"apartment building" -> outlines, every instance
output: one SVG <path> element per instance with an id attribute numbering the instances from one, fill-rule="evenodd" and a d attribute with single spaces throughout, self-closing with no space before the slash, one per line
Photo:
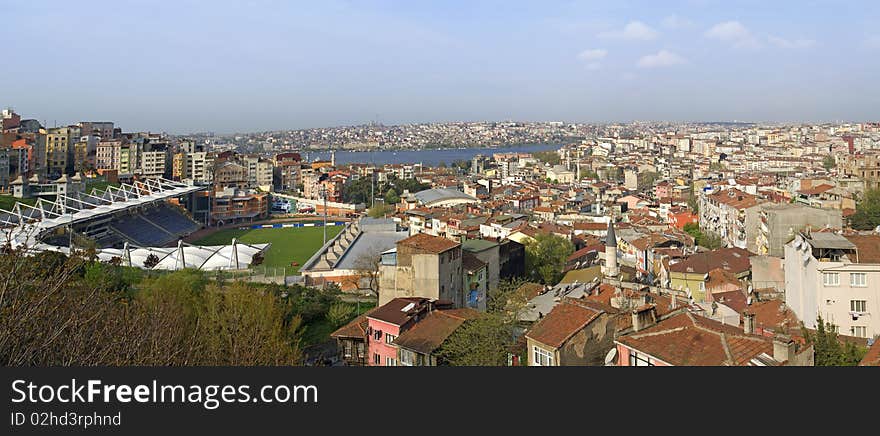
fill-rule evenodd
<path id="1" fill-rule="evenodd" d="M 73 170 L 73 164 L 74 144 L 79 141 L 81 135 L 79 127 L 73 126 L 62 127 L 49 129 L 46 135 L 46 148 L 48 171 L 51 174 L 62 175 Z"/>
<path id="2" fill-rule="evenodd" d="M 255 188 L 262 186 L 272 186 L 274 177 L 274 168 L 272 162 L 258 156 L 247 156 L 242 159 L 242 163 L 247 167 L 248 183 L 249 187 Z"/>
<path id="3" fill-rule="evenodd" d="M 816 329 L 818 316 L 835 324 L 840 334 L 868 338 L 880 335 L 880 235 L 842 235 L 831 232 L 802 231 L 790 243 L 786 244 L 784 261 L 786 305 L 791 308 L 807 328 Z"/>
<path id="4" fill-rule="evenodd" d="M 753 252 L 757 251 L 757 234 L 759 227 L 760 204 L 766 202 L 756 196 L 734 188 L 730 188 L 700 197 L 700 231 L 714 235 L 722 239 L 728 246 L 743 248 Z"/>
<path id="5" fill-rule="evenodd" d="M 466 304 L 463 289 L 462 249 L 460 243 L 441 237 L 424 234 L 417 234 L 397 242 L 396 248 L 382 253 L 379 271 L 379 306 L 399 297 L 423 297 L 450 301 L 457 307 L 462 307 Z"/>
<path id="6" fill-rule="evenodd" d="M 815 230 L 826 228 L 833 228 L 837 229 L 842 227 L 842 212 L 838 209 L 823 209 L 810 207 L 798 204 L 782 203 L 765 203 L 760 205 L 759 216 L 760 223 L 756 238 L 756 254 L 780 257 L 784 256 L 784 246 L 797 232 L 809 227 Z"/>

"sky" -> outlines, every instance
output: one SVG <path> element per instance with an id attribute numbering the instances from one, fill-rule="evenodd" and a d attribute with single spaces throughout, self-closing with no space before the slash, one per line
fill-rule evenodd
<path id="1" fill-rule="evenodd" d="M 0 0 L 4 17 L 0 32 L 7 53 L 0 67 L 0 106 L 13 108 L 24 117 L 59 125 L 85 121 L 114 121 L 126 131 L 231 133 L 363 124 L 376 121 L 386 124 L 458 121 L 555 121 L 578 122 L 678 121 L 829 122 L 880 120 L 880 1 L 712 1 L 481 1 L 477 0 L 411 1 L 198 1 L 88 1 Z"/>

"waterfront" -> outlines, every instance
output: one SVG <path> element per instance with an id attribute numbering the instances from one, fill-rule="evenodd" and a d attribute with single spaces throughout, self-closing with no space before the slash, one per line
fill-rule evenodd
<path id="1" fill-rule="evenodd" d="M 360 163 L 389 164 L 420 163 L 427 166 L 435 166 L 442 162 L 448 165 L 457 160 L 469 160 L 479 154 L 490 156 L 495 153 L 512 153 L 516 152 L 529 153 L 541 151 L 550 151 L 559 149 L 563 144 L 537 144 L 530 145 L 488 148 L 437 149 L 410 150 L 350 151 L 336 151 L 336 164 Z M 302 152 L 303 158 L 309 161 L 330 159 L 330 151 L 317 151 L 313 152 Z"/>

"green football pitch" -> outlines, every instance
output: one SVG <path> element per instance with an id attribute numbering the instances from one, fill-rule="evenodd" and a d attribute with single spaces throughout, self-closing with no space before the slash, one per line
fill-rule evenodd
<path id="1" fill-rule="evenodd" d="M 271 243 L 261 266 L 270 267 L 286 267 L 289 274 L 295 274 L 299 272 L 299 267 L 307 260 L 323 245 L 323 227 L 298 227 L 295 228 L 228 229 L 223 230 L 193 242 L 194 245 L 219 245 L 230 244 L 232 239 L 236 237 L 239 242 L 250 244 Z M 327 226 L 327 239 L 329 240 L 337 234 L 345 227 L 341 226 Z M 292 262 L 296 262 L 299 266 L 292 266 Z"/>

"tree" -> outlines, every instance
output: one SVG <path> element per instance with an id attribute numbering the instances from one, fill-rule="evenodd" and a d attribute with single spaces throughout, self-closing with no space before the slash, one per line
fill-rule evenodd
<path id="1" fill-rule="evenodd" d="M 301 359 L 300 347 L 302 318 L 296 315 L 289 320 L 285 319 L 283 307 L 271 293 L 256 291 L 243 282 L 238 282 L 221 288 L 211 284 L 204 292 L 205 311 L 200 316 L 197 332 L 203 342 L 199 360 L 200 365 L 222 366 L 231 365 L 256 366 L 266 366 L 293 365 L 299 363 Z"/>
<path id="2" fill-rule="evenodd" d="M 487 310 L 491 312 L 507 312 L 511 299 L 517 291 L 521 288 L 523 284 L 527 283 L 524 279 L 519 278 L 502 279 L 496 288 L 489 290 L 487 296 Z"/>
<path id="3" fill-rule="evenodd" d="M 554 151 L 541 151 L 537 152 L 533 152 L 532 155 L 538 161 L 552 165 L 557 165 L 561 163 L 561 159 L 558 153 Z"/>
<path id="4" fill-rule="evenodd" d="M 97 262 L 78 256 L 60 256 L 56 253 L 25 256 L 26 248 L 6 249 L 0 256 L 0 366 L 89 366 L 268 365 L 294 365 L 300 362 L 300 326 L 306 309 L 305 298 L 283 299 L 263 286 L 243 283 L 210 286 L 202 271 L 184 270 L 146 279 L 140 274 L 129 274 L 132 268 Z M 336 297 L 311 290 L 309 294 L 323 317 L 329 305 L 326 301 Z M 305 294 L 300 288 L 290 287 L 289 291 Z"/>
<path id="5" fill-rule="evenodd" d="M 338 328 L 350 321 L 356 309 L 352 305 L 342 302 L 332 304 L 328 310 L 327 317 L 328 321 L 332 324 L 334 328 Z"/>
<path id="6" fill-rule="evenodd" d="M 715 235 L 702 233 L 697 223 L 688 223 L 684 225 L 683 230 L 694 238 L 696 244 L 702 247 L 712 250 L 722 247 L 724 244 L 721 238 Z"/>
<path id="7" fill-rule="evenodd" d="M 379 285 L 378 281 L 379 271 L 379 267 L 381 260 L 381 254 L 378 247 L 370 247 L 370 249 L 365 250 L 354 259 L 353 268 L 356 272 L 354 276 L 355 283 L 353 283 L 356 288 L 361 289 L 365 283 L 367 287 L 373 294 L 378 295 Z"/>
<path id="8" fill-rule="evenodd" d="M 393 213 L 394 209 L 392 206 L 380 203 L 368 209 L 367 212 L 368 216 L 374 218 L 382 218 L 389 214 Z"/>
<path id="9" fill-rule="evenodd" d="M 399 195 L 393 187 L 387 190 L 384 197 L 385 204 L 391 205 L 398 204 L 400 201 Z"/>
<path id="10" fill-rule="evenodd" d="M 568 239 L 549 233 L 547 234 L 537 234 L 534 239 L 527 241 L 525 245 L 526 257 L 526 267 L 533 280 L 535 280 L 545 284 L 554 285 L 561 279 L 564 266 L 567 259 L 574 251 L 574 246 Z"/>
<path id="11" fill-rule="evenodd" d="M 814 362 L 816 366 L 856 366 L 861 361 L 867 351 L 850 342 L 843 343 L 838 339 L 837 328 L 833 323 L 824 321 L 820 314 L 817 321 L 817 328 L 815 332 L 811 332 L 803 327 L 803 332 L 808 344 L 812 344 L 814 348 L 815 358 Z"/>
<path id="12" fill-rule="evenodd" d="M 143 264 L 145 268 L 151 269 L 156 266 L 157 266 L 160 261 L 160 260 L 156 254 L 150 253 L 145 260 Z"/>
<path id="13" fill-rule="evenodd" d="M 823 168 L 827 171 L 829 171 L 836 166 L 836 161 L 835 159 L 831 154 L 824 156 L 822 164 Z"/>
<path id="14" fill-rule="evenodd" d="M 508 351 L 513 342 L 513 334 L 512 325 L 508 318 L 499 313 L 486 313 L 475 319 L 466 321 L 445 340 L 435 355 L 441 363 L 456 366 L 504 366 L 507 362 Z"/>
<path id="15" fill-rule="evenodd" d="M 880 225 L 880 189 L 869 189 L 864 192 L 863 196 L 857 203 L 856 208 L 856 212 L 849 218 L 851 227 L 858 230 L 871 230 Z"/>

